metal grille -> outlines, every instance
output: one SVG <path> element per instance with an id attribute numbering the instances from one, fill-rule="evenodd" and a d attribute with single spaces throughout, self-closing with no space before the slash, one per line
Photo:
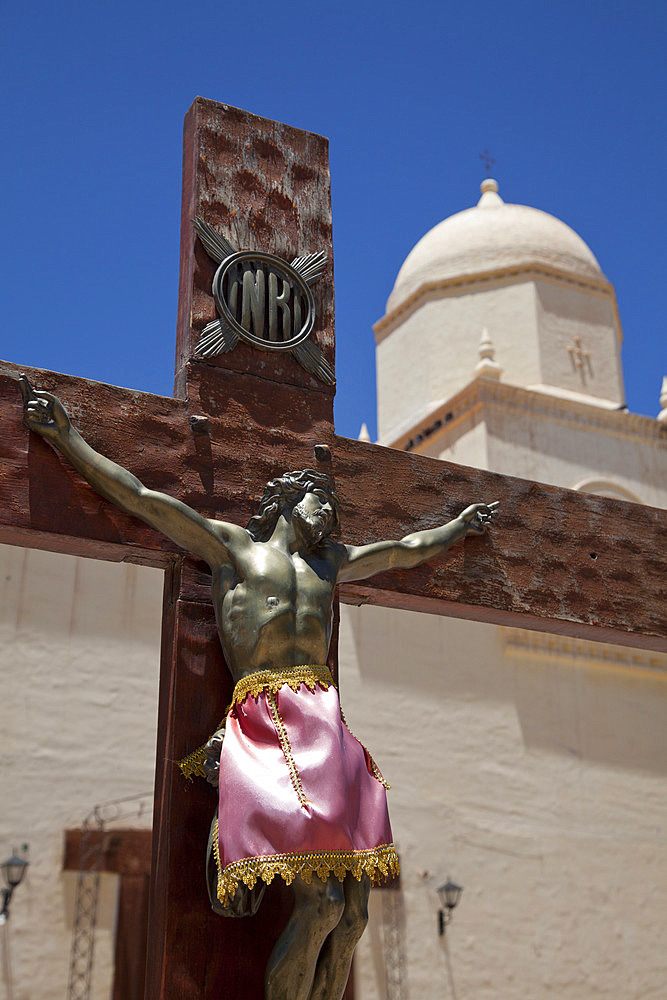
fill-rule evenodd
<path id="1" fill-rule="evenodd" d="M 101 868 L 103 857 L 103 841 L 102 837 L 91 840 L 91 832 L 96 831 L 102 832 L 104 826 L 98 806 L 84 819 L 79 870 L 77 882 L 67 998 L 71 1000 L 89 1000 L 94 952 L 95 932 Z"/>

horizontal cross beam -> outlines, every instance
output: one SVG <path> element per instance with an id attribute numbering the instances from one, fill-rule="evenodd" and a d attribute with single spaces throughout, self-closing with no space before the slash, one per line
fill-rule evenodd
<path id="1" fill-rule="evenodd" d="M 63 871 L 98 871 L 126 876 L 151 876 L 152 829 L 144 829 L 84 830 L 79 828 L 65 830 L 63 866 Z"/>
<path id="2" fill-rule="evenodd" d="M 192 404 L 57 374 L 28 371 L 29 377 L 61 396 L 74 421 L 91 445 L 125 466 L 149 486 L 175 495 L 205 515 L 246 524 L 266 480 L 288 468 L 316 466 L 313 445 L 323 441 L 330 446 L 333 460 L 318 467 L 334 475 L 341 500 L 344 541 L 356 543 L 393 538 L 449 520 L 470 502 L 500 500 L 502 512 L 489 536 L 467 539 L 443 558 L 411 571 L 395 571 L 340 589 L 343 601 L 405 608 L 652 649 L 666 649 L 667 512 L 452 464 L 334 436 L 309 410 L 308 392 L 289 387 L 289 402 L 277 389 L 273 403 L 285 422 L 277 428 L 265 402 L 253 394 L 253 377 L 219 372 L 209 379 L 202 367 L 198 401 Z M 165 567 L 178 551 L 170 541 L 106 503 L 42 441 L 23 427 L 17 383 L 18 367 L 4 362 L 0 368 L 0 418 L 3 430 L 0 446 L 0 541 Z M 195 572 L 189 584 L 196 600 L 206 599 L 207 577 Z M 192 407 L 204 402 L 204 421 L 191 425 Z"/>

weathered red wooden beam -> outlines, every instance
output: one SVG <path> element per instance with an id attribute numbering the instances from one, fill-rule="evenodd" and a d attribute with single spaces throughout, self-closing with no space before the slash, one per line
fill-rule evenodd
<path id="1" fill-rule="evenodd" d="M 149 896 L 150 876 L 146 875 L 126 876 L 121 878 L 119 888 L 114 963 L 114 976 L 112 1000 L 145 1000 L 146 996 L 144 985 L 149 925 Z"/>
<path id="2" fill-rule="evenodd" d="M 17 398 L 19 366 L 0 362 L 0 541 L 112 560 L 127 559 L 163 567 L 176 547 L 136 520 L 103 502 L 46 442 L 25 428 Z M 89 441 L 119 461 L 124 461 L 139 474 L 141 469 L 157 482 L 162 479 L 164 489 L 179 488 L 169 470 L 178 470 L 181 463 L 159 463 L 166 447 L 178 450 L 178 429 L 187 427 L 187 413 L 182 401 L 139 393 L 60 374 L 28 368 L 24 370 L 34 384 L 61 396 L 75 424 Z"/>
<path id="3" fill-rule="evenodd" d="M 242 920 L 223 919 L 212 912 L 206 894 L 204 849 L 217 802 L 214 790 L 201 779 L 185 780 L 175 762 L 193 749 L 216 728 L 230 699 L 233 685 L 223 659 L 210 604 L 182 599 L 181 560 L 177 560 L 165 575 L 165 614 L 163 620 L 160 694 L 158 730 L 161 736 L 156 765 L 153 866 L 152 871 L 151 938 L 147 967 L 147 996 L 154 1000 L 191 1000 L 195 997 L 226 997 L 252 1000 L 263 995 L 263 974 L 269 957 L 292 906 L 291 891 L 277 878 L 256 915 Z"/>
<path id="4" fill-rule="evenodd" d="M 84 435 L 152 487 L 176 495 L 205 514 L 245 523 L 254 511 L 263 484 L 279 471 L 316 464 L 312 446 L 323 439 L 332 446 L 333 462 L 319 467 L 334 474 L 343 505 L 344 539 L 353 543 L 400 536 L 454 517 L 470 501 L 500 499 L 501 512 L 495 528 L 486 538 L 469 538 L 442 559 L 409 572 L 393 572 L 374 578 L 372 588 L 362 583 L 342 588 L 341 599 L 351 603 L 369 602 L 653 649 L 667 647 L 667 511 L 579 493 L 332 436 L 326 424 L 311 411 L 307 391 L 291 409 L 273 393 L 277 412 L 285 413 L 285 426 L 273 427 L 266 398 L 253 391 L 254 376 L 232 376 L 218 370 L 213 377 L 204 372 L 197 382 L 209 415 L 205 433 L 193 433 L 188 419 L 201 400 L 184 401 L 148 395 L 52 373 L 28 372 L 62 397 Z M 19 367 L 4 363 L 0 381 L 0 540 L 105 558 L 126 559 L 163 566 L 176 555 L 176 548 L 165 538 L 104 502 L 43 442 L 24 428 L 15 380 Z M 206 600 L 207 581 L 204 576 L 193 592 L 198 601 Z"/>
<path id="5" fill-rule="evenodd" d="M 0 361 L 0 541 L 103 558 L 165 566 L 177 549 L 168 539 L 102 500 L 52 448 L 24 426 L 16 378 L 24 370 L 33 383 L 61 397 L 74 423 L 91 445 L 130 470 L 150 487 L 177 496 L 203 514 L 245 523 L 256 509 L 256 500 L 249 496 L 247 483 L 253 481 L 255 497 L 279 467 L 313 466 L 313 444 L 331 439 L 330 424 L 320 412 L 319 394 L 295 385 L 266 394 L 256 390 L 267 386 L 265 380 L 203 366 L 188 401 L 158 396 Z M 193 430 L 189 417 L 201 414 L 208 418 L 208 427 L 202 432 Z"/>
<path id="6" fill-rule="evenodd" d="M 65 830 L 63 866 L 63 871 L 88 871 L 95 870 L 127 876 L 149 876 L 151 869 L 152 829 L 116 829 L 103 831 L 75 829 Z"/>
<path id="7" fill-rule="evenodd" d="M 247 111 L 198 97 L 185 116 L 184 130 L 179 303 L 176 354 L 176 394 L 188 396 L 201 373 L 224 370 L 234 374 L 251 374 L 291 390 L 306 389 L 315 396 L 308 409 L 333 424 L 334 386 L 325 385 L 300 367 L 290 353 L 261 352 L 242 342 L 229 352 L 204 361 L 192 362 L 195 346 L 203 327 L 217 316 L 211 293 L 211 283 L 216 266 L 195 237 L 192 221 L 198 215 L 224 235 L 236 249 L 268 251 L 288 261 L 301 254 L 325 251 L 329 257 L 324 275 L 312 287 L 318 319 L 312 336 L 333 368 L 334 362 L 334 301 L 332 221 L 327 138 L 251 114 Z M 278 397 L 270 425 L 289 419 L 291 407 L 282 408 Z"/>
<path id="8" fill-rule="evenodd" d="M 145 1000 L 144 986 L 148 930 L 148 907 L 152 849 L 152 829 L 83 830 L 79 828 L 65 831 L 63 871 L 99 871 L 120 875 L 116 925 L 112 1000 Z"/>
<path id="9" fill-rule="evenodd" d="M 395 572 L 372 578 L 372 588 L 363 582 L 341 588 L 341 600 L 348 603 L 370 603 L 652 649 L 667 649 L 667 511 L 605 498 L 405 453 L 336 437 L 334 469 L 344 511 L 345 541 L 356 542 L 398 536 L 451 518 L 470 502 L 500 500 L 500 513 L 492 530 L 484 537 L 470 537 L 439 560 L 410 571 Z"/>

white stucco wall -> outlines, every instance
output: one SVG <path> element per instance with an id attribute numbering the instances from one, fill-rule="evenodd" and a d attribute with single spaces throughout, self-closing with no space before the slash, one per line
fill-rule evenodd
<path id="1" fill-rule="evenodd" d="M 13 896 L 8 931 L 16 1000 L 61 1000 L 66 994 L 76 875 L 62 872 L 64 829 L 79 826 L 94 806 L 118 798 L 153 792 L 162 589 L 162 573 L 142 567 L 107 563 L 0 545 L 0 657 L 2 661 L 2 692 L 0 703 L 2 806 L 0 813 L 0 849 L 7 858 L 12 848 L 28 842 L 30 866 L 25 881 Z M 103 877 L 98 919 L 92 997 L 96 1000 L 109 1000 L 117 890 L 116 876 Z M 128 820 L 127 825 L 151 825 L 150 811 L 141 821 Z"/>
<path id="2" fill-rule="evenodd" d="M 651 506 L 667 507 L 667 441 L 661 446 L 653 442 L 637 440 L 633 435 L 612 435 L 594 432 L 583 426 L 564 426 L 557 423 L 537 423 L 528 428 L 509 416 L 494 424 L 493 433 L 489 435 L 489 468 L 496 470 L 506 468 L 506 463 L 511 460 L 515 474 L 525 478 L 533 478 L 573 488 L 595 472 L 610 483 L 616 483 L 630 492 L 641 502 Z M 548 452 L 551 458 L 545 475 L 539 460 L 540 451 Z"/>
<path id="3" fill-rule="evenodd" d="M 464 291 L 434 292 L 424 304 L 410 313 L 388 334 L 379 340 L 376 351 L 378 390 L 378 435 L 381 443 L 391 443 L 417 419 L 439 402 L 452 396 L 470 381 L 479 358 L 478 349 L 483 329 L 487 327 L 499 358 L 506 369 L 506 379 L 516 384 L 540 382 L 539 350 L 536 328 L 535 286 L 533 281 L 522 281 L 497 288 L 489 283 L 474 285 Z"/>
<path id="4" fill-rule="evenodd" d="M 388 801 L 400 857 L 405 991 L 395 997 L 425 1000 L 440 996 L 482 1000 L 524 996 L 536 1000 L 556 996 L 577 1000 L 660 996 L 667 979 L 667 843 L 667 658 L 593 644 L 538 637 L 535 648 L 522 634 L 472 623 L 382 609 L 345 607 L 341 617 L 341 697 L 352 729 L 370 748 L 392 787 Z M 357 987 L 360 1000 L 384 1000 L 386 994 L 384 891 L 374 893 L 370 925 L 356 953 Z M 444 940 L 437 936 L 437 888 L 449 875 L 465 889 Z"/>
<path id="5" fill-rule="evenodd" d="M 455 434 L 446 435 L 447 447 L 443 447 L 443 437 L 437 438 L 420 448 L 420 453 L 433 457 L 463 465 L 484 469 L 489 469 L 489 436 L 487 424 L 481 419 L 477 413 L 468 413 L 463 416 Z"/>
<path id="6" fill-rule="evenodd" d="M 569 281 L 535 275 L 523 280 L 479 281 L 460 288 L 453 286 L 431 291 L 418 306 L 397 316 L 386 329 L 381 326 L 377 333 L 378 435 L 381 443 L 393 443 L 439 404 L 462 390 L 473 379 L 483 329 L 487 329 L 494 348 L 496 361 L 502 366 L 504 383 L 526 387 L 546 385 L 555 391 L 575 392 L 619 407 L 625 402 L 620 355 L 620 334 L 612 291 L 588 288 Z M 582 365 L 576 366 L 577 337 Z"/>
<path id="7" fill-rule="evenodd" d="M 667 507 L 667 433 L 657 421 L 619 413 L 608 416 L 590 408 L 568 407 L 565 403 L 544 398 L 537 408 L 529 398 L 517 395 L 512 405 L 494 404 L 463 414 L 454 427 L 447 426 L 419 449 L 421 453 L 464 464 L 573 489 L 584 489 L 639 501 L 650 506 Z"/>
<path id="8" fill-rule="evenodd" d="M 546 280 L 542 278 L 535 281 L 535 296 L 540 359 L 540 377 L 537 381 L 554 387 L 587 394 L 622 405 L 625 401 L 620 358 L 620 340 L 613 300 L 609 294 L 596 293 L 569 283 Z M 575 365 L 576 357 L 575 337 L 579 339 L 582 353 L 580 366 Z M 508 370 L 505 380 L 513 384 L 531 384 L 515 378 L 512 371 Z"/>

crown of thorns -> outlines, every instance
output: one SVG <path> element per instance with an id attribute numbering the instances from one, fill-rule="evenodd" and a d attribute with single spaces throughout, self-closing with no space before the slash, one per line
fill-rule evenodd
<path id="1" fill-rule="evenodd" d="M 264 541 L 268 540 L 285 505 L 299 499 L 309 492 L 319 490 L 325 493 L 333 509 L 334 527 L 339 526 L 339 499 L 336 493 L 333 480 L 325 474 L 311 469 L 306 469 L 287 473 L 269 482 L 265 487 L 258 511 L 249 521 L 246 528 L 255 541 Z"/>

